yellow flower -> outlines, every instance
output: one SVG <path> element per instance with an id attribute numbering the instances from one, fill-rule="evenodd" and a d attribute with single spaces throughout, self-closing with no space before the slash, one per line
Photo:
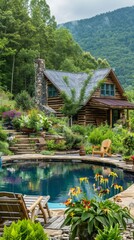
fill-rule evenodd
<path id="1" fill-rule="evenodd" d="M 114 172 L 111 171 L 109 175 L 110 176 L 114 177 L 114 178 L 119 176 Z"/>
<path id="2" fill-rule="evenodd" d="M 95 173 L 95 180 L 97 180 L 103 178 L 103 176 L 97 173 L 96 175 Z"/>
<path id="3" fill-rule="evenodd" d="M 105 208 L 104 210 L 103 208 L 104 213 L 109 214 L 110 210 L 110 209 Z"/>
<path id="4" fill-rule="evenodd" d="M 80 187 L 74 187 L 76 188 L 71 188 L 69 192 L 69 195 L 75 196 L 79 195 L 82 191 L 81 191 Z"/>
<path id="5" fill-rule="evenodd" d="M 88 183 L 89 182 L 87 177 L 81 177 L 83 178 L 79 178 L 80 183 L 84 182 Z"/>
<path id="6" fill-rule="evenodd" d="M 71 211 L 70 215 L 73 219 L 74 214 L 75 215 L 73 211 L 72 213 Z"/>
<path id="7" fill-rule="evenodd" d="M 112 186 L 115 188 L 113 189 L 117 189 L 117 190 L 121 187 L 117 184 L 115 182 Z"/>
<path id="8" fill-rule="evenodd" d="M 123 191 L 123 188 L 120 184 L 119 187 L 120 191 Z"/>
<path id="9" fill-rule="evenodd" d="M 108 178 L 101 178 L 100 181 L 101 184 L 106 183 L 108 183 Z"/>

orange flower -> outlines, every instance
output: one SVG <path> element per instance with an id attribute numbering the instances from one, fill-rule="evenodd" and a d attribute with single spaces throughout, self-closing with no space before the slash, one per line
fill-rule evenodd
<path id="1" fill-rule="evenodd" d="M 83 199 L 82 202 L 83 207 L 87 210 L 86 211 L 90 208 L 91 208 L 90 203 L 90 201 L 85 199 Z"/>
<path id="2" fill-rule="evenodd" d="M 72 200 L 70 197 L 69 199 L 68 199 L 63 203 L 67 206 L 69 206 L 71 204 Z"/>
<path id="3" fill-rule="evenodd" d="M 81 187 L 77 187 L 73 188 L 70 188 L 69 195 L 76 196 L 77 196 L 83 191 L 79 188 Z"/>

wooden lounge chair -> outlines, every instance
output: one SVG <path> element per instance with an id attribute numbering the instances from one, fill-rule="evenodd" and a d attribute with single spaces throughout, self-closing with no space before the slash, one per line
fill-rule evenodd
<path id="1" fill-rule="evenodd" d="M 30 219 L 33 221 L 34 221 L 36 217 L 43 217 L 45 224 L 47 221 L 47 214 L 50 218 L 51 216 L 47 203 L 50 197 L 51 196 L 44 196 L 46 197 L 40 196 L 24 196 L 24 198 L 22 194 L 11 193 L 9 192 L 0 192 L 0 228 L 1 230 L 3 225 L 7 220 L 8 222 L 15 221 L 25 219 Z M 46 211 L 47 209 L 47 213 L 46 215 Z"/>
<path id="2" fill-rule="evenodd" d="M 102 157 L 106 156 L 104 155 L 111 156 L 111 140 L 110 139 L 106 139 L 102 141 L 101 147 L 97 146 L 92 146 L 92 157 L 94 154 L 98 154 L 102 156 L 100 157 Z"/>

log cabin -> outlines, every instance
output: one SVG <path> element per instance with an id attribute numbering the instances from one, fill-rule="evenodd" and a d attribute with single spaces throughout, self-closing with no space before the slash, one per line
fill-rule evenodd
<path id="1" fill-rule="evenodd" d="M 84 100 L 77 113 L 73 118 L 73 123 L 81 125 L 88 125 L 90 124 L 95 125 L 99 125 L 103 123 L 108 123 L 112 128 L 119 119 L 124 123 L 124 118 L 128 124 L 129 122 L 129 110 L 134 110 L 134 104 L 128 101 L 127 97 L 124 90 L 119 81 L 112 68 L 107 68 L 105 69 L 99 69 L 94 71 L 86 87 Z M 76 98 L 79 99 L 81 90 L 85 81 L 90 77 L 87 73 L 73 73 L 53 70 L 49 70 L 45 69 L 44 60 L 38 59 L 36 62 L 36 69 L 35 92 L 35 96 L 36 102 L 39 108 L 47 113 L 51 113 L 55 114 L 58 118 L 63 117 L 61 110 L 64 103 L 60 93 L 63 91 L 69 96 L 71 96 L 71 89 L 75 89 L 76 94 Z M 124 117 L 125 113 L 125 118 Z"/>

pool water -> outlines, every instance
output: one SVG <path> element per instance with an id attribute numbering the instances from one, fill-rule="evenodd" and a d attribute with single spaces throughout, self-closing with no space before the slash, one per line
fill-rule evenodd
<path id="1" fill-rule="evenodd" d="M 50 195 L 50 201 L 53 207 L 58 208 L 63 207 L 63 203 L 68 197 L 69 189 L 76 186 L 80 186 L 84 192 L 85 192 L 90 199 L 94 196 L 94 192 L 92 186 L 95 182 L 94 178 L 96 173 L 102 174 L 104 177 L 108 177 L 111 171 L 117 172 L 118 177 L 115 182 L 120 185 L 125 189 L 131 185 L 134 181 L 134 175 L 128 174 L 130 173 L 125 173 L 120 169 L 107 166 L 103 166 L 91 164 L 82 163 L 62 162 L 41 162 L 37 164 L 32 163 L 22 164 L 14 164 L 10 167 L 3 167 L 0 173 L 0 191 L 4 191 L 20 193 L 30 195 Z M 84 184 L 80 185 L 79 178 L 82 177 L 87 177 L 89 180 L 89 184 Z M 115 189 L 107 196 L 110 197 L 116 194 Z M 111 184 L 112 179 L 109 179 L 109 183 Z"/>

